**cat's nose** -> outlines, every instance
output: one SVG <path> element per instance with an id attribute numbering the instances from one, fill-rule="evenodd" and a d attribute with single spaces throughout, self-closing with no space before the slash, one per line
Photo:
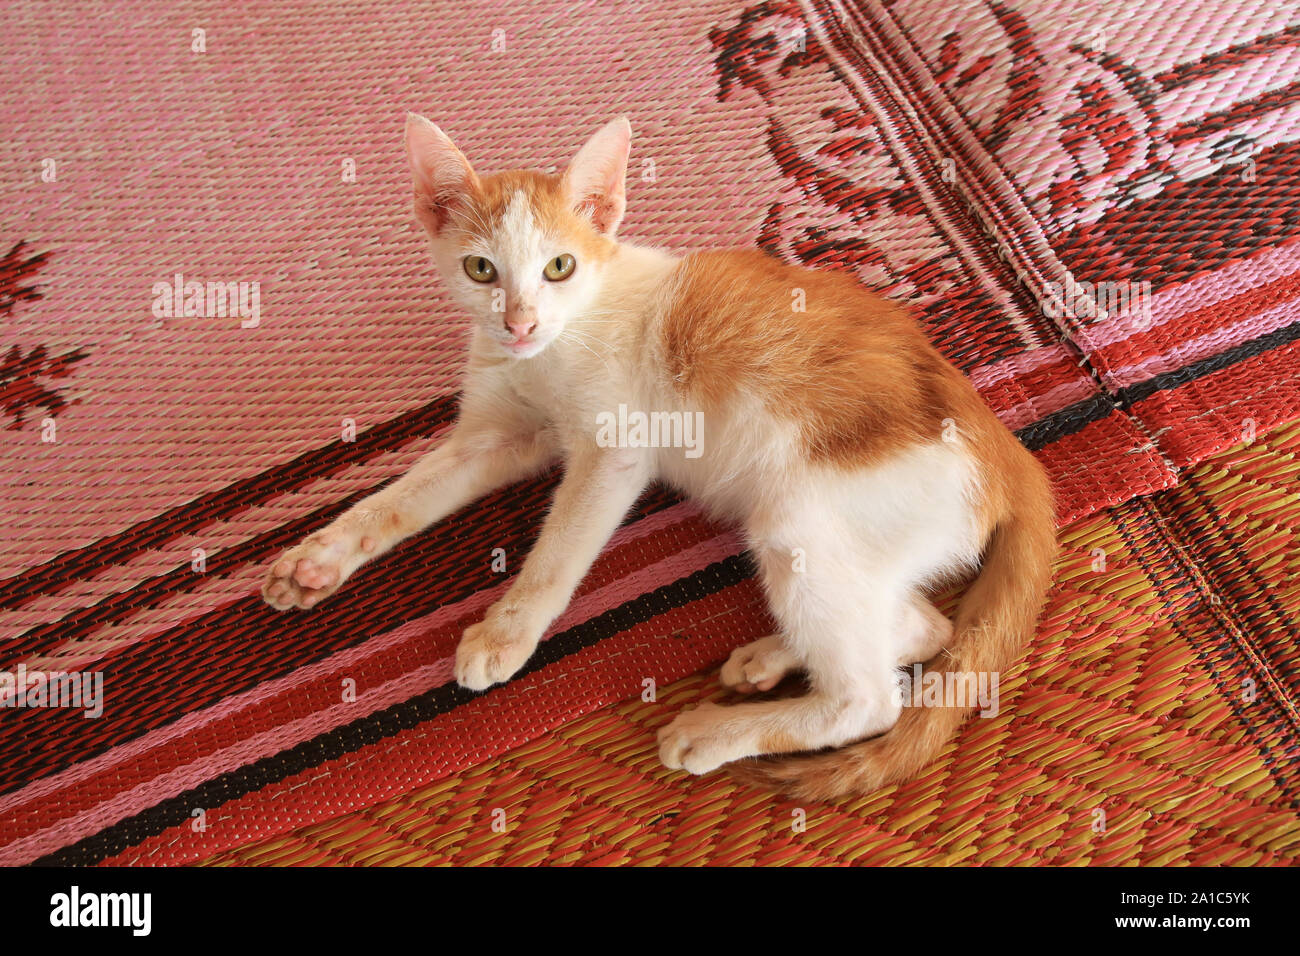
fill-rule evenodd
<path id="1" fill-rule="evenodd" d="M 537 326 L 536 318 L 531 316 L 507 316 L 505 320 L 505 324 L 508 331 L 512 333 L 517 339 L 522 339 L 532 332 Z"/>

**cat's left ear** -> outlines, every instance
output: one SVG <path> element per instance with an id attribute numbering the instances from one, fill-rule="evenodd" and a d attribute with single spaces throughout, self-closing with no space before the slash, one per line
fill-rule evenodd
<path id="1" fill-rule="evenodd" d="M 587 141 L 569 165 L 564 175 L 564 181 L 574 208 L 588 217 L 599 232 L 612 238 L 623 218 L 626 204 L 625 193 L 625 179 L 630 145 L 631 127 L 626 117 L 619 117 L 606 124 Z"/>

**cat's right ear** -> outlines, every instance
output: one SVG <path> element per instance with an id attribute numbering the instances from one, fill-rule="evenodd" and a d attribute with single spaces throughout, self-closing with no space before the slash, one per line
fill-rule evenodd
<path id="1" fill-rule="evenodd" d="M 407 113 L 405 142 L 414 182 L 416 215 L 432 232 L 437 233 L 445 226 L 452 207 L 479 189 L 479 181 L 467 159 L 440 128 L 425 118 L 413 113 Z"/>

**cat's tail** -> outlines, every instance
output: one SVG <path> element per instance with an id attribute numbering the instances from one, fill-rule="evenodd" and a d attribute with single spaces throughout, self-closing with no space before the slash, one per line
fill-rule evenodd
<path id="1" fill-rule="evenodd" d="M 994 675 L 1013 665 L 1032 635 L 1050 582 L 1057 547 L 1050 485 L 1037 462 L 1029 462 L 1014 485 L 1015 505 L 993 531 L 980 574 L 968 589 L 956 612 L 953 643 L 926 665 L 925 671 Z M 762 759 L 731 765 L 732 774 L 747 782 L 767 786 L 795 798 L 821 800 L 852 793 L 865 793 L 912 777 L 933 761 L 967 718 L 970 707 L 905 706 L 897 723 L 882 735 L 823 754 Z"/>

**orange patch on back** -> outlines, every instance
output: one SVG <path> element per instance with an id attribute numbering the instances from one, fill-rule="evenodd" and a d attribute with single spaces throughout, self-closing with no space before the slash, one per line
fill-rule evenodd
<path id="1" fill-rule="evenodd" d="M 986 499 L 992 513 L 1000 513 L 1008 491 L 999 476 L 1016 474 L 1030 455 L 996 418 L 969 381 L 939 354 L 907 310 L 870 292 L 847 274 L 790 266 L 758 250 L 716 250 L 687 255 L 675 273 L 668 306 L 659 333 L 669 376 L 683 395 L 707 409 L 723 407 L 736 395 L 759 396 L 771 414 L 798 426 L 809 461 L 847 467 L 864 467 L 915 444 L 939 441 L 955 431 L 984 466 Z"/>
<path id="2" fill-rule="evenodd" d="M 675 299 L 663 327 L 663 342 L 671 376 L 683 390 L 707 406 L 720 405 L 738 391 L 763 396 L 770 411 L 799 425 L 809 455 L 813 460 L 855 462 L 904 442 L 940 437 L 942 405 L 938 397 L 941 362 L 910 318 L 896 306 L 869 293 L 847 275 L 792 267 L 756 250 L 700 252 L 685 258 L 679 268 Z"/>

